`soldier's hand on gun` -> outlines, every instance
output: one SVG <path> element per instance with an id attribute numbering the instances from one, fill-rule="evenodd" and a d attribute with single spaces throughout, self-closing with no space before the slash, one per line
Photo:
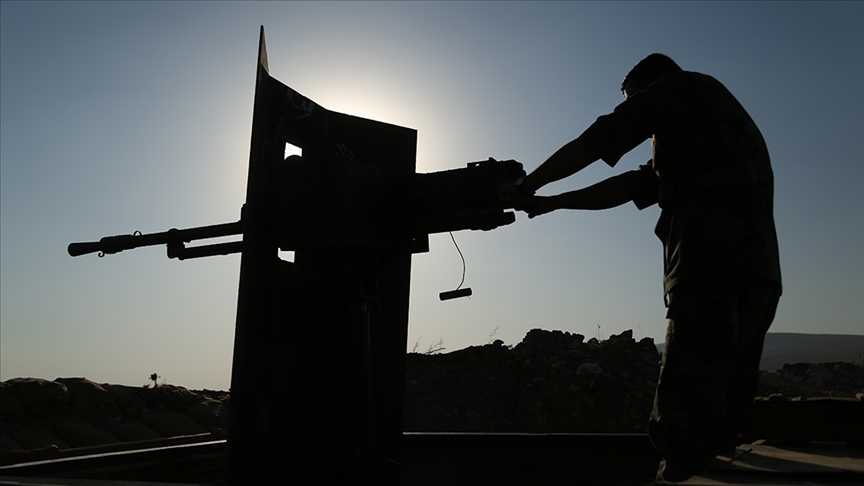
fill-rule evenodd
<path id="1" fill-rule="evenodd" d="M 553 202 L 552 197 L 542 196 L 535 196 L 530 197 L 523 208 L 516 208 L 525 211 L 530 219 L 553 211 L 557 209 Z"/>
<path id="2" fill-rule="evenodd" d="M 526 212 L 530 219 L 552 211 L 556 209 L 552 203 L 550 197 L 536 196 L 527 196 L 515 185 L 515 181 L 505 181 L 499 186 L 498 195 L 499 199 L 509 207 Z"/>
<path id="3" fill-rule="evenodd" d="M 516 186 L 515 181 L 504 181 L 499 186 L 498 193 L 498 197 L 500 201 L 509 207 L 519 210 L 522 210 L 524 206 L 531 197 L 526 195 Z"/>

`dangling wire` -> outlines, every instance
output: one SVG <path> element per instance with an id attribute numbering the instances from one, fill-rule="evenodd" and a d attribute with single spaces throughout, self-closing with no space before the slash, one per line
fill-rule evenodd
<path id="1" fill-rule="evenodd" d="M 455 239 L 452 232 L 449 232 L 452 240 L 461 258 L 463 267 L 462 274 L 462 278 L 459 285 L 455 290 L 447 291 L 439 293 L 439 300 L 444 301 L 464 297 L 470 297 L 472 294 L 472 289 L 469 287 L 462 289 L 462 285 L 464 284 L 466 271 L 466 262 L 464 256 Z"/>
<path id="2" fill-rule="evenodd" d="M 459 290 L 462 286 L 464 284 L 466 271 L 466 262 L 464 256 L 459 248 L 452 231 L 449 232 L 449 233 L 454 244 L 459 254 L 462 261 L 463 268 L 462 273 L 462 278 L 460 283 L 456 290 Z"/>

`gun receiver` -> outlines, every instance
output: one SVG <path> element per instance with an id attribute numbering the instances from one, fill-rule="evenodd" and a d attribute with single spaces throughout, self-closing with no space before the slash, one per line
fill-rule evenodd
<path id="1" fill-rule="evenodd" d="M 408 237 L 415 240 L 414 253 L 427 251 L 425 243 L 429 234 L 462 230 L 489 230 L 514 222 L 516 217 L 497 198 L 498 187 L 503 181 L 516 179 L 525 173 L 520 162 L 490 160 L 468 163 L 467 167 L 437 172 L 393 175 L 376 164 L 360 162 L 346 155 L 334 153 L 322 158 L 291 157 L 277 170 L 279 203 L 277 234 L 279 247 L 283 250 L 301 250 L 350 247 L 393 252 L 408 251 L 398 243 Z"/>
<path id="2" fill-rule="evenodd" d="M 411 179 L 410 190 L 404 195 L 405 223 L 415 233 L 423 233 L 427 234 L 469 229 L 486 231 L 515 222 L 515 213 L 505 211 L 505 206 L 498 200 L 497 191 L 501 183 L 525 175 L 522 164 L 514 160 L 498 161 L 490 157 L 488 160 L 468 163 L 466 168 L 430 173 L 412 174 Z"/>

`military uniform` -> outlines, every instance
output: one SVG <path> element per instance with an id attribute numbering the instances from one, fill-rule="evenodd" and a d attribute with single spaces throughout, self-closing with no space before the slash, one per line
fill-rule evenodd
<path id="1" fill-rule="evenodd" d="M 579 138 L 587 148 L 611 166 L 648 137 L 652 137 L 652 161 L 618 176 L 639 210 L 657 203 L 662 211 L 654 232 L 664 244 L 664 294 L 668 304 L 666 345 L 649 430 L 652 441 L 665 458 L 660 471 L 665 479 L 686 478 L 731 443 L 739 431 L 756 389 L 763 339 L 772 321 L 781 291 L 779 256 L 773 216 L 773 174 L 766 145 L 756 125 L 734 96 L 718 80 L 700 73 L 682 71 L 664 75 L 596 121 Z"/>

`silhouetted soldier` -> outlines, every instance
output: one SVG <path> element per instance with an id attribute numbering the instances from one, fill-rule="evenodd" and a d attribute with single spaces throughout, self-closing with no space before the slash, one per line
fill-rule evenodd
<path id="1" fill-rule="evenodd" d="M 638 63 L 623 80 L 622 91 L 626 99 L 610 114 L 599 117 L 581 136 L 561 148 L 527 177 L 501 185 L 498 197 L 533 217 L 559 209 L 607 209 L 632 201 L 640 210 L 656 203 L 663 209 L 655 230 L 664 247 L 664 282 L 668 324 L 662 367 L 649 426 L 650 439 L 664 458 L 658 470 L 658 480 L 681 481 L 700 471 L 716 454 L 733 448 L 756 390 L 764 337 L 774 317 L 781 290 L 779 256 L 773 217 L 773 175 L 766 145 L 756 125 L 732 94 L 718 80 L 703 74 L 684 71 L 668 57 L 654 53 Z M 653 160 L 637 168 L 586 188 L 549 197 L 535 196 L 535 191 L 549 183 L 572 175 L 600 158 L 610 166 L 648 137 L 652 137 Z"/>

